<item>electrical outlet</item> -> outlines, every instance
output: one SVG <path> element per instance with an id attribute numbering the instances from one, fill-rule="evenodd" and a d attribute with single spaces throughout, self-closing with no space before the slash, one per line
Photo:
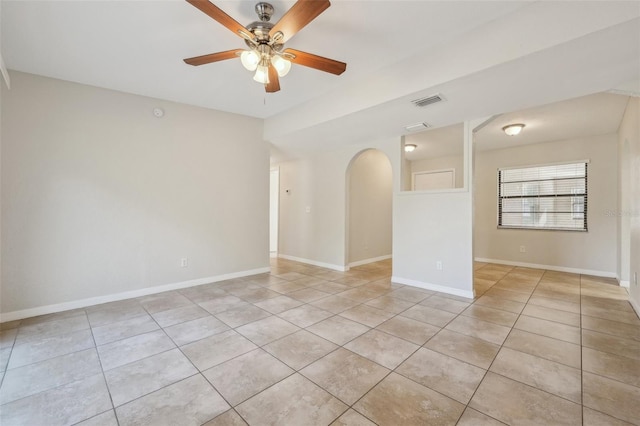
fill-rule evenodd
<path id="1" fill-rule="evenodd" d="M 443 268 L 442 261 L 437 261 L 436 264 L 436 269 L 439 270 L 443 270 Z"/>
<path id="2" fill-rule="evenodd" d="M 520 253 L 525 253 L 526 251 L 526 247 L 523 245 L 522 244 L 519 248 Z"/>
<path id="3" fill-rule="evenodd" d="M 188 258 L 182 258 L 180 261 L 180 266 L 183 267 L 183 268 L 188 266 Z"/>

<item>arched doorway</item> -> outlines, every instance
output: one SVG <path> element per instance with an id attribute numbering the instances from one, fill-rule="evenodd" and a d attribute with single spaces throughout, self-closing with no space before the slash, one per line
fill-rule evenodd
<path id="1" fill-rule="evenodd" d="M 346 256 L 346 265 L 351 266 L 357 266 L 384 260 L 391 258 L 392 248 L 392 166 L 387 156 L 381 151 L 374 149 L 368 149 L 356 154 L 348 166 L 346 175 L 347 205 Z"/>

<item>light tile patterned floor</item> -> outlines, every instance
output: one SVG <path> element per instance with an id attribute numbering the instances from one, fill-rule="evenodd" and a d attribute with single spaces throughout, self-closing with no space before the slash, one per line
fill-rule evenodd
<path id="1" fill-rule="evenodd" d="M 374 263 L 342 273 L 283 260 L 274 260 L 271 273 L 3 324 L 0 333 L 0 422 L 3 426 L 72 424 L 93 425 L 420 425 L 623 425 L 640 423 L 640 321 L 627 301 L 627 292 L 607 279 L 490 264 L 476 264 L 475 301 L 390 283 L 390 261 Z"/>

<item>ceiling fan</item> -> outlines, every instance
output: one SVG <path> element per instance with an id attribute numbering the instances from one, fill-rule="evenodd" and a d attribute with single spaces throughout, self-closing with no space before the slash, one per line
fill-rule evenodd
<path id="1" fill-rule="evenodd" d="M 185 63 L 196 66 L 239 57 L 244 67 L 250 71 L 255 71 L 254 80 L 265 85 L 266 92 L 272 93 L 280 90 L 279 77 L 285 76 L 289 71 L 292 63 L 309 67 L 337 75 L 342 74 L 346 69 L 346 63 L 341 62 L 316 55 L 284 47 L 284 43 L 328 8 L 331 3 L 327 0 L 298 0 L 284 15 L 276 24 L 269 22 L 274 10 L 271 4 L 264 2 L 258 2 L 254 8 L 260 19 L 244 27 L 208 0 L 185 0 L 245 40 L 249 50 L 236 49 L 184 59 Z"/>

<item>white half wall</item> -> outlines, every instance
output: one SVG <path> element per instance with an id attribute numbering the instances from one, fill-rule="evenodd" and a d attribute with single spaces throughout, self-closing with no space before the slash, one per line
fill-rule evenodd
<path id="1" fill-rule="evenodd" d="M 384 257 L 390 257 L 392 248 L 392 170 L 390 161 L 384 153 L 378 150 L 372 149 L 360 153 L 352 162 L 347 172 L 348 178 L 348 203 L 347 207 L 348 221 L 348 264 L 363 264 L 362 261 Z"/>
<path id="2" fill-rule="evenodd" d="M 475 175 L 475 257 L 479 258 L 565 268 L 588 271 L 598 275 L 615 277 L 617 268 L 617 220 L 615 212 L 617 208 L 617 134 L 610 134 L 584 138 L 528 145 L 499 150 L 481 151 L 476 150 Z M 589 160 L 588 173 L 588 232 L 505 229 L 497 229 L 497 169 L 503 167 L 537 165 L 582 160 Z M 526 253 L 520 253 L 520 246 L 525 246 Z"/>
<path id="3" fill-rule="evenodd" d="M 472 129 L 482 122 L 478 121 L 464 123 L 463 188 L 428 192 L 400 192 L 398 185 L 394 194 L 393 224 L 393 280 L 397 282 L 449 293 L 469 298 L 473 297 L 473 234 L 472 173 Z"/>
<path id="4" fill-rule="evenodd" d="M 61 81 L 12 71 L 12 89 L 2 91 L 2 282 L 0 310 L 3 314 L 70 302 L 149 289 L 252 270 L 269 267 L 269 148 L 262 138 L 262 120 Z M 157 107 L 164 109 L 164 117 L 156 118 L 152 111 Z M 182 258 L 187 258 L 187 267 L 181 267 Z"/>
<path id="5" fill-rule="evenodd" d="M 640 273 L 640 98 L 635 97 L 630 99 L 618 132 L 620 142 L 628 144 L 629 185 L 622 188 L 629 193 L 625 197 L 628 201 L 628 209 L 619 212 L 622 220 L 628 222 L 629 243 L 629 264 L 623 267 L 628 267 L 630 302 L 640 317 L 640 283 L 638 282 Z M 621 232 L 625 232 L 624 226 Z"/>
<path id="6" fill-rule="evenodd" d="M 630 168 L 631 158 L 631 144 L 630 139 L 633 139 L 633 134 L 634 130 L 630 119 L 629 108 L 634 109 L 630 99 L 619 129 L 618 138 L 618 207 L 616 213 L 618 230 L 618 252 L 617 275 L 621 283 L 629 284 L 630 274 L 630 230 L 631 216 L 630 212 L 631 200 L 631 172 Z"/>
<path id="7" fill-rule="evenodd" d="M 2 115 L 3 93 L 3 89 L 0 89 L 0 201 L 2 196 L 2 145 L 3 147 L 2 138 Z M 0 243 L 0 311 L 1 313 L 2 291 L 3 286 L 2 281 L 2 244 Z M 0 242 L 2 241 L 2 209 L 0 204 Z"/>
<path id="8" fill-rule="evenodd" d="M 422 193 L 396 194 L 394 198 L 394 220 L 393 271 L 394 281 L 450 293 L 466 297 L 473 297 L 472 258 L 472 235 L 471 198 L 468 192 L 444 192 L 430 194 Z M 441 262 L 443 270 L 438 270 L 436 262 Z M 453 290 L 446 291 L 447 287 Z"/>

